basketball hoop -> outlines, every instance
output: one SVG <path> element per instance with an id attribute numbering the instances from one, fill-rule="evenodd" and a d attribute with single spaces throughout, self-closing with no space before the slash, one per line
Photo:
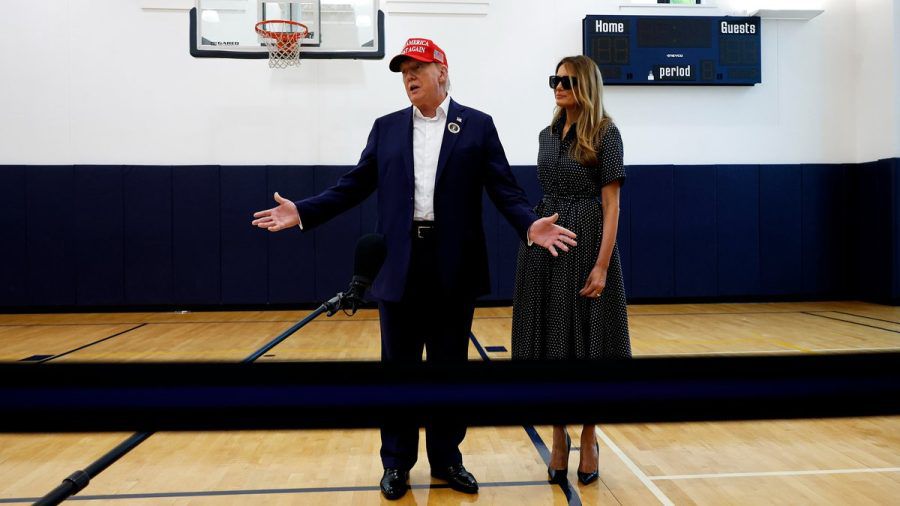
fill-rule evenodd
<path id="1" fill-rule="evenodd" d="M 301 23 L 287 20 L 266 20 L 255 24 L 255 30 L 259 36 L 259 41 L 266 46 L 269 52 L 269 68 L 285 68 L 300 65 L 299 56 L 302 41 L 309 32 L 307 26 Z"/>

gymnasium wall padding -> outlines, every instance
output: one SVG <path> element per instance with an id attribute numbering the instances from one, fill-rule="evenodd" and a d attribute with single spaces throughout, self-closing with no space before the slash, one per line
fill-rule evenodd
<path id="1" fill-rule="evenodd" d="M 221 242 L 221 179 L 219 166 L 183 166 L 174 168 L 172 181 L 173 211 L 172 231 L 173 241 L 173 259 L 174 281 L 173 304 L 183 306 L 221 304 L 221 268 L 222 251 Z"/>
<path id="2" fill-rule="evenodd" d="M 2 246 L 0 246 L 0 307 L 28 304 L 27 275 L 26 267 L 28 263 L 26 197 L 26 166 L 6 166 L 0 168 L 0 230 L 2 234 Z"/>
<path id="3" fill-rule="evenodd" d="M 254 211 L 271 207 L 274 190 L 294 200 L 310 196 L 334 183 L 350 166 L 30 166 L 0 166 L 0 219 L 3 247 L 0 251 L 0 308 L 21 309 L 163 306 L 177 308 L 279 304 L 316 304 L 345 289 L 352 274 L 355 241 L 376 228 L 376 196 L 312 232 L 288 231 L 272 234 L 249 225 Z M 619 247 L 630 301 L 849 298 L 900 303 L 900 158 L 860 164 L 672 166 L 630 166 L 620 205 Z M 518 238 L 487 197 L 483 201 L 493 292 L 484 300 L 504 302 L 512 299 Z M 541 198 L 535 166 L 515 166 L 512 171 L 533 205 Z"/>
<path id="4" fill-rule="evenodd" d="M 124 166 L 123 173 L 124 220 L 126 225 L 124 235 L 124 273 L 125 303 L 131 305 L 146 305 L 169 304 L 174 300 L 173 223 L 173 196 L 172 167 Z"/>
<path id="5" fill-rule="evenodd" d="M 678 166 L 674 172 L 674 273 L 676 297 L 702 297 L 717 292 L 717 269 L 711 267 L 717 265 L 716 216 L 716 166 Z"/>

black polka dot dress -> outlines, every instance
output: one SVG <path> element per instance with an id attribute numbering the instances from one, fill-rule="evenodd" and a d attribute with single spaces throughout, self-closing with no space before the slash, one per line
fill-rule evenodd
<path id="1" fill-rule="evenodd" d="M 599 167 L 585 167 L 571 157 L 570 146 L 575 140 L 575 127 L 571 127 L 564 140 L 560 138 L 563 124 L 562 118 L 557 124 L 546 128 L 539 134 L 538 175 L 545 196 L 534 210 L 541 218 L 559 213 L 558 224 L 577 233 L 578 245 L 555 258 L 543 247 L 522 245 L 519 250 L 515 284 L 512 330 L 512 359 L 534 360 L 628 358 L 631 354 L 624 286 L 618 248 L 614 246 L 607 273 L 607 284 L 600 297 L 585 298 L 579 295 L 598 257 L 602 237 L 603 217 L 600 195 L 603 186 L 618 179 L 624 184 L 623 151 L 620 133 L 615 125 L 609 125 L 602 139 L 599 154 Z"/>

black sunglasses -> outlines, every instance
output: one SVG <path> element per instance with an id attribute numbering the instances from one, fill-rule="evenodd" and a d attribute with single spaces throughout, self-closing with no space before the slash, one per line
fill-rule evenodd
<path id="1" fill-rule="evenodd" d="M 572 76 L 564 76 L 551 75 L 549 78 L 549 84 L 551 89 L 555 89 L 561 83 L 564 90 L 571 90 L 573 86 L 577 86 L 577 81 L 576 77 Z"/>

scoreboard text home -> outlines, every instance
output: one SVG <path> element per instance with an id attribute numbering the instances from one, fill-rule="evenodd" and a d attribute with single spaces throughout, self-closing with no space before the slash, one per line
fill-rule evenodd
<path id="1" fill-rule="evenodd" d="M 593 15 L 585 17 L 583 24 L 583 52 L 598 64 L 605 84 L 680 85 L 752 85 L 761 82 L 760 17 L 713 17 L 605 16 Z"/>

